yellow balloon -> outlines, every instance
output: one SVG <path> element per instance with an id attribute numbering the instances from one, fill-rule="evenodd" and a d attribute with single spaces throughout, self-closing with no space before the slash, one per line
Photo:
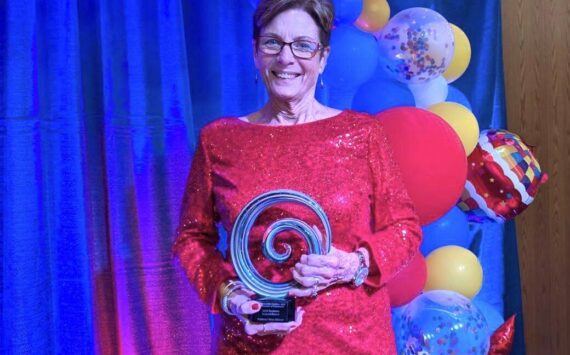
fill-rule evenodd
<path id="1" fill-rule="evenodd" d="M 469 64 L 471 57 L 471 49 L 470 42 L 467 36 L 460 28 L 453 24 L 450 24 L 454 35 L 454 54 L 450 63 L 450 64 L 446 70 L 442 75 L 446 78 L 447 82 L 450 83 L 458 79 L 466 70 Z"/>
<path id="2" fill-rule="evenodd" d="M 390 17 L 390 9 L 389 5 L 386 0 L 363 0 L 363 9 L 361 14 L 357 20 L 355 21 L 355 25 L 362 30 L 370 33 L 375 32 L 381 29 L 388 21 Z"/>
<path id="3" fill-rule="evenodd" d="M 426 257 L 427 275 L 427 280 L 424 290 L 448 290 L 457 292 L 469 298 L 473 298 L 481 289 L 483 277 L 483 270 L 476 256 L 470 250 L 457 246 L 444 246 L 433 251 Z"/>
<path id="4" fill-rule="evenodd" d="M 472 152 L 477 144 L 479 136 L 479 127 L 477 119 L 469 109 L 460 104 L 452 102 L 442 102 L 431 106 L 427 109 L 436 114 L 449 123 L 458 135 L 462 142 L 466 153 L 468 155 Z"/>

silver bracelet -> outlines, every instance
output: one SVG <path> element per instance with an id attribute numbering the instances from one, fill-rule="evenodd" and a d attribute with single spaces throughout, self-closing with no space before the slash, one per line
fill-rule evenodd
<path id="1" fill-rule="evenodd" d="M 222 310 L 227 314 L 231 315 L 235 315 L 231 310 L 229 302 L 229 298 L 231 294 L 238 290 L 243 289 L 244 287 L 243 282 L 239 281 L 230 280 L 227 285 L 226 285 L 222 291 L 224 295 L 221 299 L 220 301 Z"/>
<path id="2" fill-rule="evenodd" d="M 227 281 L 227 283 L 222 291 L 222 294 L 225 294 L 228 289 L 228 288 L 233 287 L 237 284 L 242 285 L 244 284 L 241 281 L 237 280 L 231 280 L 231 279 Z"/>

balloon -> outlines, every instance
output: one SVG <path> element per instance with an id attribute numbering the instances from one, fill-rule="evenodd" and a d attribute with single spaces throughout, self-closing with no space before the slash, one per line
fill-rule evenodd
<path id="1" fill-rule="evenodd" d="M 468 176 L 464 192 L 458 205 L 462 210 L 478 216 L 487 217 L 497 222 L 503 222 L 519 215 L 531 204 L 538 192 L 538 187 L 547 181 L 548 177 L 542 170 L 537 160 L 531 150 L 518 135 L 505 130 L 491 130 L 481 132 L 477 146 L 468 158 L 469 165 Z"/>
<path id="2" fill-rule="evenodd" d="M 427 82 L 415 84 L 409 83 L 408 87 L 413 94 L 415 99 L 415 105 L 420 108 L 427 108 L 438 103 L 445 101 L 448 95 L 448 86 L 447 82 L 444 77 L 440 76 L 436 78 Z"/>
<path id="3" fill-rule="evenodd" d="M 336 21 L 339 23 L 348 23 L 352 24 L 359 16 L 361 13 L 363 8 L 363 4 L 362 0 L 334 0 L 333 2 L 335 9 Z"/>
<path id="4" fill-rule="evenodd" d="M 462 141 L 466 154 L 469 155 L 476 146 L 479 135 L 479 127 L 478 122 L 472 112 L 465 107 L 459 104 L 450 102 L 443 102 L 429 107 L 428 110 L 438 115 L 451 125 Z"/>
<path id="5" fill-rule="evenodd" d="M 477 308 L 466 297 L 451 291 L 439 290 L 426 292 L 417 297 L 400 312 L 399 319 L 392 323 L 396 326 L 395 333 L 398 354 L 486 354 L 489 347 L 488 327 L 485 318 Z"/>
<path id="6" fill-rule="evenodd" d="M 249 0 L 250 3 L 253 8 L 256 9 L 258 5 L 259 1 L 260 0 Z"/>
<path id="7" fill-rule="evenodd" d="M 457 135 L 449 125 L 439 117 L 425 110 L 407 107 L 391 109 L 380 113 L 376 116 L 383 124 L 395 160 L 399 165 L 402 177 L 409 194 L 416 207 L 416 211 L 422 224 L 430 223 L 441 217 L 455 205 L 462 192 L 466 181 L 467 161 L 462 144 Z"/>
<path id="8" fill-rule="evenodd" d="M 401 306 L 403 307 L 392 307 L 391 310 L 391 314 L 392 326 L 394 330 L 395 331 L 400 329 L 401 327 L 401 321 L 400 323 L 401 316 L 405 310 L 406 306 Z"/>
<path id="9" fill-rule="evenodd" d="M 443 216 L 437 220 L 429 224 L 422 227 L 423 234 L 423 238 L 420 250 L 423 255 L 427 255 L 432 251 L 438 248 L 449 245 L 455 245 L 468 248 L 471 241 L 467 216 L 462 210 L 455 206 Z"/>
<path id="10" fill-rule="evenodd" d="M 464 106 L 472 112 L 472 108 L 471 104 L 465 94 L 458 89 L 451 85 L 448 85 L 448 95 L 445 101 L 450 102 L 454 102 L 460 104 Z"/>
<path id="11" fill-rule="evenodd" d="M 448 290 L 457 292 L 469 298 L 473 298 L 478 293 L 482 286 L 483 272 L 481 265 L 475 255 L 467 249 L 456 246 L 445 246 L 432 251 L 426 258 L 426 262 L 428 273 L 425 290 Z"/>
<path id="12" fill-rule="evenodd" d="M 489 329 L 489 333 L 491 334 L 503 324 L 504 319 L 501 313 L 494 307 L 488 303 L 476 297 L 472 302 L 479 310 L 484 316 L 487 322 Z"/>
<path id="13" fill-rule="evenodd" d="M 398 307 L 408 303 L 416 297 L 423 289 L 425 285 L 427 273 L 425 260 L 421 253 L 416 253 L 408 265 L 388 282 L 386 286 L 390 297 L 390 302 L 392 307 Z"/>
<path id="14" fill-rule="evenodd" d="M 354 96 L 351 108 L 357 111 L 366 112 L 374 114 L 391 108 L 403 106 L 415 106 L 414 98 L 411 92 L 406 85 L 395 80 L 377 75 L 359 87 Z"/>
<path id="15" fill-rule="evenodd" d="M 453 55 L 453 33 L 446 19 L 435 11 L 425 8 L 411 8 L 402 11 L 395 15 L 384 27 L 378 38 L 378 43 L 380 47 L 382 56 L 386 58 L 385 69 L 397 79 L 405 83 L 419 83 L 428 81 L 441 75 L 447 68 Z"/>
<path id="16" fill-rule="evenodd" d="M 378 61 L 378 50 L 373 36 L 358 30 L 353 25 L 340 25 L 333 30 L 331 38 L 331 51 L 324 74 L 325 85 L 342 86 L 347 86 L 355 88 L 371 78 L 375 71 Z"/>
<path id="17" fill-rule="evenodd" d="M 511 354 L 514 339 L 515 329 L 515 315 L 512 315 L 507 321 L 492 334 L 490 341 L 491 345 L 489 350 L 488 355 L 507 355 Z"/>
<path id="18" fill-rule="evenodd" d="M 390 17 L 390 9 L 389 5 L 386 0 L 364 0 L 362 12 L 354 24 L 363 31 L 372 33 L 377 31 L 381 29 L 388 21 Z"/>
<path id="19" fill-rule="evenodd" d="M 450 24 L 453 32 L 455 49 L 451 62 L 446 70 L 443 74 L 444 78 L 450 83 L 458 79 L 466 70 L 469 64 L 471 57 L 471 48 L 469 40 L 465 33 L 458 27 L 454 24 Z"/>

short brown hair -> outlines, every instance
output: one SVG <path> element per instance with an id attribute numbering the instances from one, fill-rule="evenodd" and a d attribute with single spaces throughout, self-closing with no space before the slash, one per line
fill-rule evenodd
<path id="1" fill-rule="evenodd" d="M 329 46 L 331 32 L 335 15 L 334 14 L 334 6 L 331 0 L 260 0 L 253 17 L 253 37 L 258 38 L 262 28 L 266 26 L 278 15 L 286 10 L 295 9 L 299 9 L 304 11 L 310 15 L 320 29 L 320 42 L 325 47 Z"/>

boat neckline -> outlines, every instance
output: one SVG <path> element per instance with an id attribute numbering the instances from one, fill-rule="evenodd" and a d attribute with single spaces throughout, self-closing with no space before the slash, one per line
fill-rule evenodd
<path id="1" fill-rule="evenodd" d="M 255 123 L 243 120 L 236 116 L 230 117 L 242 123 L 245 125 L 259 127 L 272 128 L 284 128 L 303 127 L 316 125 L 320 124 L 324 122 L 329 122 L 338 119 L 345 116 L 351 110 L 343 110 L 338 113 L 332 116 L 309 122 L 302 123 L 298 124 L 288 125 L 279 125 L 263 124 Z"/>

